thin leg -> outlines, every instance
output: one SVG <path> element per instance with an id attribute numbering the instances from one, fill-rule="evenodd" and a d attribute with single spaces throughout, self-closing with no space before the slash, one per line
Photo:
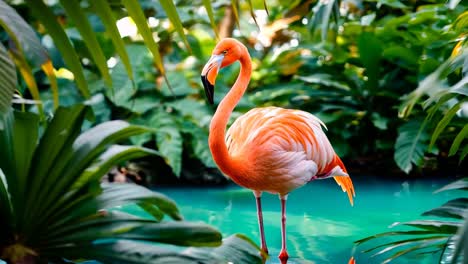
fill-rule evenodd
<path id="1" fill-rule="evenodd" d="M 286 205 L 287 195 L 280 195 L 281 205 L 281 216 L 282 214 L 281 222 L 282 242 L 282 247 L 281 251 L 279 255 L 279 258 L 282 264 L 286 264 L 289 257 L 287 252 L 286 245 Z"/>
<path id="2" fill-rule="evenodd" d="M 256 191 L 254 191 L 254 194 L 256 198 L 257 211 L 259 228 L 260 232 L 261 240 L 261 248 L 267 255 L 268 253 L 268 251 L 265 238 L 264 232 L 263 219 L 261 203 L 261 194 L 263 193 Z"/>

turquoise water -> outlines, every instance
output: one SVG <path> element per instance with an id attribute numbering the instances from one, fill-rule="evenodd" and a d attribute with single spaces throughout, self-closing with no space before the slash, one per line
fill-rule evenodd
<path id="1" fill-rule="evenodd" d="M 381 181 L 362 178 L 354 181 L 356 191 L 355 206 L 351 207 L 347 197 L 333 180 L 315 181 L 291 193 L 287 202 L 287 238 L 288 251 L 293 263 L 298 263 L 302 260 L 307 260 L 311 263 L 321 263 L 346 264 L 352 255 L 358 264 L 382 263 L 382 258 L 370 258 L 371 254 L 364 254 L 360 252 L 375 245 L 371 242 L 356 248 L 353 241 L 374 234 L 399 228 L 387 228 L 393 223 L 421 219 L 420 214 L 425 211 L 438 206 L 452 198 L 459 197 L 461 193 L 447 192 L 432 194 L 433 191 L 449 182 L 447 181 L 423 180 L 413 181 Z M 176 201 L 186 220 L 195 221 L 202 221 L 218 228 L 225 237 L 235 233 L 243 233 L 259 244 L 259 235 L 254 195 L 250 191 L 233 185 L 227 187 L 179 188 L 158 188 L 157 191 L 164 193 Z M 265 193 L 262 198 L 266 238 L 271 256 L 267 263 L 278 263 L 277 256 L 281 248 L 280 203 L 276 195 Z M 414 256 L 396 260 L 390 263 L 437 263 L 438 256 L 430 255 L 426 257 Z"/>

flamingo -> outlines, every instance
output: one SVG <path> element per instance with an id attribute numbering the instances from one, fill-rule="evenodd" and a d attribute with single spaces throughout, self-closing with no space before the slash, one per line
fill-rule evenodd
<path id="1" fill-rule="evenodd" d="M 251 59 L 247 48 L 238 40 L 231 38 L 225 38 L 220 41 L 214 49 L 211 57 L 202 70 L 201 78 L 209 104 L 213 104 L 214 86 L 219 69 L 230 65 L 236 61 L 240 62 L 240 72 L 234 85 L 220 103 L 210 123 L 208 144 L 213 158 L 220 170 L 237 184 L 252 191 L 256 199 L 257 212 L 261 243 L 261 249 L 268 254 L 263 225 L 261 198 L 263 192 L 278 194 L 281 202 L 281 231 L 282 245 L 279 257 L 282 264 L 286 263 L 289 258 L 286 247 L 286 201 L 289 193 L 313 180 L 322 179 L 333 177 L 345 193 L 346 191 L 350 202 L 353 206 L 354 187 L 343 163 L 337 155 L 322 129 L 326 127 L 320 119 L 309 113 L 304 111 L 274 107 L 254 108 L 238 118 L 234 122 L 226 133 L 226 127 L 231 113 L 245 92 L 249 82 L 252 70 Z"/>

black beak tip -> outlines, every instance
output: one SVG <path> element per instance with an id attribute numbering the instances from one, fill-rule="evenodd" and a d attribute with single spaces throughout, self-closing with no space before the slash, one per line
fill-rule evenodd
<path id="1" fill-rule="evenodd" d="M 210 104 L 214 104 L 214 85 L 213 85 L 208 81 L 207 77 L 202 75 L 201 78 L 204 88 L 207 99 Z"/>

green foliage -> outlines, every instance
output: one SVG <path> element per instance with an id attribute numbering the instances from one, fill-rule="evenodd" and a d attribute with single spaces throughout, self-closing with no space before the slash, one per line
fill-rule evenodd
<path id="1" fill-rule="evenodd" d="M 127 184 L 100 183 L 101 178 L 112 166 L 127 159 L 160 154 L 154 150 L 135 146 L 124 146 L 115 144 L 133 135 L 149 132 L 148 128 L 132 125 L 122 121 L 107 121 L 80 134 L 83 121 L 90 108 L 80 105 L 67 108 L 59 108 L 52 119 L 39 134 L 39 117 L 33 113 L 10 111 L 3 119 L 4 126 L 0 129 L 0 146 L 2 150 L 0 157 L 0 224 L 4 227 L 0 233 L 0 257 L 12 263 L 37 263 L 47 261 L 62 261 L 66 259 L 91 259 L 108 262 L 156 263 L 160 261 L 170 260 L 175 263 L 198 263 L 206 259 L 206 263 L 218 263 L 222 261 L 260 263 L 259 249 L 244 237 L 234 236 L 222 241 L 220 233 L 208 225 L 183 221 L 175 203 L 166 196 L 137 185 Z M 120 211 L 114 208 L 134 202 L 153 217 L 140 217 Z M 162 244 L 203 247 L 176 251 L 165 248 Z M 176 221 L 166 221 L 166 216 Z"/>
<path id="2" fill-rule="evenodd" d="M 423 166 L 424 160 L 424 154 L 428 147 L 429 135 L 426 130 L 426 124 L 417 120 L 413 120 L 401 126 L 398 131 L 399 133 L 395 145 L 395 151 L 394 158 L 397 164 L 401 169 L 407 173 L 412 169 L 413 164 L 419 167 Z"/>
<path id="3" fill-rule="evenodd" d="M 467 233 L 466 226 L 468 222 L 468 198 L 458 198 L 449 201 L 443 205 L 423 213 L 422 216 L 430 216 L 448 219 L 449 220 L 420 220 L 402 223 L 394 223 L 392 227 L 403 225 L 417 228 L 416 230 L 392 231 L 378 234 L 356 241 L 357 245 L 377 240 L 382 242 L 384 238 L 396 238 L 388 242 L 380 243 L 376 246 L 365 250 L 364 252 L 369 252 L 381 249 L 372 256 L 374 256 L 392 253 L 383 263 L 388 263 L 398 257 L 408 254 L 440 253 L 440 258 L 438 263 L 467 263 L 468 259 L 467 255 L 461 255 L 464 248 L 466 253 L 466 237 Z M 468 190 L 468 179 L 467 177 L 443 187 L 435 192 L 451 190 Z"/>
<path id="4" fill-rule="evenodd" d="M 2 115 L 8 111 L 10 107 L 11 102 L 11 98 L 16 87 L 17 78 L 16 73 L 14 70 L 14 64 L 6 50 L 2 44 L 0 44 L 0 77 L 3 81 L 0 85 L 0 115 Z"/>

